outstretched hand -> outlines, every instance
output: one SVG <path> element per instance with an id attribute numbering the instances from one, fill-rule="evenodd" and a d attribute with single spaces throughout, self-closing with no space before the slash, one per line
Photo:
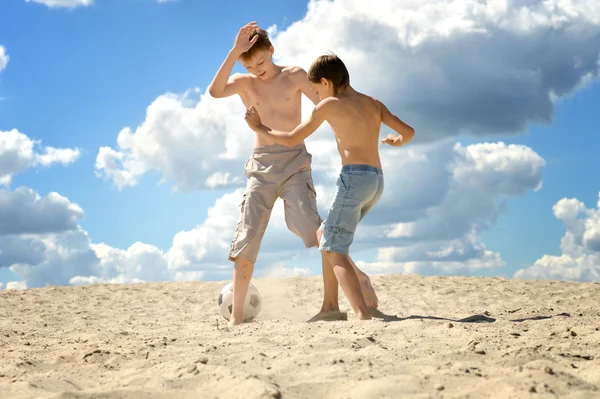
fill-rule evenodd
<path id="1" fill-rule="evenodd" d="M 247 110 L 245 115 L 245 119 L 247 123 L 252 130 L 255 130 L 261 126 L 262 126 L 262 124 L 260 116 L 257 110 L 253 107 L 252 107 Z"/>
<path id="2" fill-rule="evenodd" d="M 381 141 L 384 144 L 388 144 L 392 146 L 401 146 L 405 143 L 403 143 L 403 138 L 401 135 L 395 134 L 389 134 L 386 138 Z"/>
<path id="3" fill-rule="evenodd" d="M 247 51 L 255 44 L 258 39 L 258 35 L 252 36 L 258 28 L 258 24 L 254 21 L 247 24 L 241 28 L 236 37 L 234 44 L 234 49 L 241 54 Z"/>

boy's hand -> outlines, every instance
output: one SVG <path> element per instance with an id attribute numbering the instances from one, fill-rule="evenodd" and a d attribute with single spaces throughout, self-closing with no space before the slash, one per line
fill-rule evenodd
<path id="1" fill-rule="evenodd" d="M 252 35 L 258 27 L 257 22 L 253 21 L 242 27 L 238 33 L 235 40 L 234 45 L 234 49 L 237 53 L 241 54 L 249 50 L 254 44 L 258 39 L 258 35 L 256 35 L 250 40 Z"/>
<path id="2" fill-rule="evenodd" d="M 403 137 L 400 135 L 389 134 L 386 138 L 382 140 L 383 145 L 384 144 L 388 144 L 392 146 L 402 146 L 403 144 Z"/>
<path id="3" fill-rule="evenodd" d="M 258 112 L 254 107 L 251 107 L 251 108 L 247 110 L 245 115 L 245 119 L 247 123 L 252 130 L 255 130 L 262 126 L 262 124 L 259 113 Z"/>

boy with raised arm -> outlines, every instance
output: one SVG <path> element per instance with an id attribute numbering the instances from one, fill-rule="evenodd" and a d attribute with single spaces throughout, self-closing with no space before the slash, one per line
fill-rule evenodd
<path id="1" fill-rule="evenodd" d="M 308 119 L 291 130 L 276 130 L 262 122 L 257 107 L 250 107 L 246 113 L 246 122 L 260 136 L 288 146 L 293 146 L 307 138 L 326 120 L 334 131 L 342 164 L 342 169 L 337 182 L 337 188 L 334 199 L 326 219 L 321 226 L 319 248 L 333 266 L 334 272 L 358 319 L 366 320 L 371 318 L 367 305 L 361 291 L 360 283 L 349 256 L 349 248 L 352 242 L 357 225 L 381 198 L 384 183 L 378 147 L 381 122 L 395 130 L 399 135 L 390 134 L 381 142 L 394 146 L 403 146 L 414 138 L 414 129 L 390 112 L 384 104 L 377 100 L 354 90 L 350 84 L 349 74 L 343 62 L 336 55 L 326 55 L 317 58 L 312 64 L 308 73 L 308 79 L 312 88 L 321 99 Z"/>
<path id="2" fill-rule="evenodd" d="M 280 196 L 284 201 L 285 217 L 288 228 L 302 239 L 306 247 L 318 246 L 316 234 L 322 220 L 317 212 L 316 195 L 311 173 L 311 158 L 302 140 L 290 148 L 280 144 L 268 137 L 256 135 L 253 153 L 246 163 L 245 172 L 248 180 L 241 207 L 241 211 L 230 249 L 229 260 L 234 261 L 233 284 L 233 302 L 230 326 L 244 322 L 243 305 L 263 237 L 276 199 Z M 208 87 L 209 94 L 217 99 L 238 94 L 246 108 L 253 107 L 260 111 L 266 123 L 281 130 L 291 130 L 301 122 L 301 94 L 305 95 L 317 105 L 319 96 L 311 90 L 306 73 L 301 67 L 275 65 L 272 60 L 274 50 L 266 33 L 253 21 L 240 29 L 233 47 Z M 338 285 L 331 266 L 323 256 L 324 299 L 321 311 L 309 321 L 345 319 L 346 315 L 338 310 Z M 367 275 L 357 270 L 369 307 L 376 313 L 377 298 Z M 239 59 L 249 73 L 230 76 L 234 65 Z"/>

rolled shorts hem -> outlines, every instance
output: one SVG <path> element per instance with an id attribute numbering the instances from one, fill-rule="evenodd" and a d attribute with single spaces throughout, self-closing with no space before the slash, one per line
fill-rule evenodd
<path id="1" fill-rule="evenodd" d="M 230 252 L 228 256 L 228 260 L 232 262 L 236 262 L 237 258 L 242 258 L 254 264 L 255 264 L 258 256 L 258 253 L 256 256 L 252 257 L 246 256 L 239 251 L 236 252 L 238 253 L 232 252 Z"/>
<path id="2" fill-rule="evenodd" d="M 349 255 L 349 248 L 343 249 L 335 247 L 321 247 L 320 245 L 319 250 L 322 251 L 338 253 L 344 255 Z"/>

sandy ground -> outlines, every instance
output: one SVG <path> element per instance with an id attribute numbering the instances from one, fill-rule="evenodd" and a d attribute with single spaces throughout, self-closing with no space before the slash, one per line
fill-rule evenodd
<path id="1" fill-rule="evenodd" d="M 373 284 L 378 292 L 381 310 L 399 317 L 358 323 L 350 312 L 348 321 L 304 323 L 319 307 L 322 293 L 320 277 L 253 281 L 264 297 L 263 310 L 255 322 L 230 330 L 218 312 L 215 299 L 225 282 L 201 282 L 63 287 L 0 292 L 0 398 L 388 398 L 600 398 L 600 283 L 587 284 L 545 281 L 534 282 L 485 278 L 431 277 L 398 275 L 374 277 Z M 342 295 L 342 308 L 351 308 Z"/>

